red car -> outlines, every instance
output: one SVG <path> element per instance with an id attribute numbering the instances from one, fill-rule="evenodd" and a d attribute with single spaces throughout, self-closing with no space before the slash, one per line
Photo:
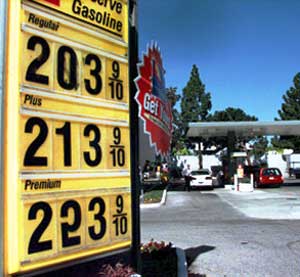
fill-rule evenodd
<path id="1" fill-rule="evenodd" d="M 262 168 L 255 174 L 254 179 L 254 185 L 255 187 L 262 186 L 267 185 L 265 186 L 274 185 L 280 187 L 284 180 L 281 171 L 277 168 Z"/>

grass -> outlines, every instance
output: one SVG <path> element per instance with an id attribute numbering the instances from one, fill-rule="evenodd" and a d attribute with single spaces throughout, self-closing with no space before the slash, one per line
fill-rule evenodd
<path id="1" fill-rule="evenodd" d="M 161 201 L 163 193 L 163 190 L 152 190 L 154 191 L 146 192 L 144 195 L 144 203 L 159 203 Z"/>

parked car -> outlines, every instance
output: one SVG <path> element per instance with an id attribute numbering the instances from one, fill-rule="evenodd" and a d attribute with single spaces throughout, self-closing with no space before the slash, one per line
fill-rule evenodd
<path id="1" fill-rule="evenodd" d="M 171 166 L 169 170 L 169 184 L 172 186 L 180 186 L 185 185 L 185 180 L 182 174 L 182 168 L 181 168 L 177 166 Z"/>
<path id="2" fill-rule="evenodd" d="M 298 166 L 297 168 L 293 168 L 291 171 L 290 175 L 294 175 L 296 179 L 300 179 L 300 169 Z"/>
<path id="3" fill-rule="evenodd" d="M 219 166 L 211 166 L 211 168 L 212 184 L 214 188 L 220 187 L 224 187 L 224 182 L 225 184 L 224 177 L 223 167 L 218 165 Z"/>
<path id="4" fill-rule="evenodd" d="M 258 172 L 258 173 L 254 175 L 254 186 L 257 187 L 262 186 L 266 186 L 275 185 L 280 187 L 281 184 L 283 184 L 284 179 L 280 170 L 281 169 L 275 168 L 261 168 Z"/>
<path id="5" fill-rule="evenodd" d="M 205 187 L 213 190 L 212 177 L 209 170 L 207 169 L 198 169 L 200 170 L 195 170 L 191 172 L 191 174 L 194 179 L 190 182 L 191 187 Z"/>

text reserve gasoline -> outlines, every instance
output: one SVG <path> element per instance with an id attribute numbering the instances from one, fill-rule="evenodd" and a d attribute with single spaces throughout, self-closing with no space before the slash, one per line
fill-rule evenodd
<path id="1" fill-rule="evenodd" d="M 111 13 L 105 11 L 101 12 L 83 4 L 80 0 L 73 0 L 72 9 L 73 13 L 82 17 L 85 19 L 88 19 L 95 23 L 97 23 L 105 27 L 107 27 L 113 30 L 118 32 L 122 32 L 123 24 L 120 20 L 118 20 L 111 15 Z M 123 9 L 123 5 L 121 2 L 114 0 L 91 0 L 91 2 L 96 2 L 99 6 L 99 8 L 105 7 L 110 9 L 112 12 L 116 12 L 117 14 L 121 14 Z"/>

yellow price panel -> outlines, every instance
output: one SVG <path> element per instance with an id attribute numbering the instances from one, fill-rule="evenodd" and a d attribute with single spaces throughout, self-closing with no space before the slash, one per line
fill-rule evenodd
<path id="1" fill-rule="evenodd" d="M 36 116 L 30 117 L 21 117 L 21 133 L 23 138 L 20 143 L 21 163 L 21 169 L 25 170 L 40 169 L 79 169 L 80 164 L 79 161 L 79 154 L 77 150 L 79 147 L 79 124 L 68 121 L 60 121 L 47 118 L 47 119 Z"/>
<path id="2" fill-rule="evenodd" d="M 112 127 L 107 128 L 107 142 L 109 155 L 108 156 L 108 168 L 113 169 L 129 169 L 129 129 L 125 127 L 121 127 L 116 126 Z"/>
<path id="3" fill-rule="evenodd" d="M 56 220 L 58 228 L 58 251 L 61 252 L 65 250 L 74 250 L 79 248 L 85 245 L 85 239 L 86 233 L 85 226 L 86 228 L 85 220 L 86 208 L 84 199 L 76 197 L 77 198 L 65 199 L 61 200 L 57 202 L 58 212 L 56 215 Z"/>
<path id="4" fill-rule="evenodd" d="M 16 142 L 18 155 L 15 171 L 18 175 L 15 189 L 10 191 L 14 202 L 11 206 L 17 210 L 17 216 L 6 219 L 9 242 L 16 236 L 17 253 L 15 259 L 13 251 L 9 251 L 10 273 L 20 273 L 91 256 L 126 248 L 130 246 L 131 235 L 130 152 L 129 119 L 128 41 L 127 0 L 100 1 L 82 0 L 67 1 L 63 0 L 18 0 L 20 17 L 15 23 L 14 29 L 19 41 L 16 56 L 19 62 L 16 71 L 19 77 L 17 87 L 14 91 L 18 94 L 16 124 L 19 128 L 19 138 Z M 12 44 L 8 52 L 15 53 Z"/>
<path id="5" fill-rule="evenodd" d="M 23 38 L 23 49 L 24 61 L 22 64 L 22 78 L 23 84 L 32 87 L 46 89 L 54 93 L 59 93 L 73 96 L 78 95 L 90 98 L 94 100 L 101 99 L 106 99 L 118 102 L 128 102 L 128 74 L 126 65 L 117 59 L 111 60 L 98 53 L 97 49 L 92 48 L 88 51 L 84 50 L 86 47 L 79 49 L 72 44 L 66 44 L 52 41 L 48 38 L 39 35 L 24 33 Z"/>
<path id="6" fill-rule="evenodd" d="M 75 170 L 80 168 L 80 154 L 79 150 L 80 148 L 79 133 L 80 129 L 79 123 L 76 123 L 68 121 L 62 121 L 52 120 L 52 133 L 51 131 L 52 137 L 52 169 L 55 170 L 67 169 L 68 170 Z"/>
<path id="7" fill-rule="evenodd" d="M 52 13 L 50 17 L 45 14 L 44 8 L 38 5 L 33 5 L 31 4 L 27 6 L 27 2 L 23 7 L 24 9 L 21 14 L 23 23 L 21 28 L 23 31 L 28 30 L 34 32 L 37 30 L 44 31 L 48 34 L 66 38 L 70 38 L 74 42 L 88 46 L 99 47 L 103 50 L 112 53 L 123 56 L 127 53 L 128 44 L 118 38 L 114 38 L 111 36 L 107 36 L 100 32 L 99 33 L 99 29 L 92 28 L 91 25 L 82 26 L 82 22 L 66 21 L 65 18 L 61 18 L 61 14 L 57 13 L 57 14 Z M 64 2 L 69 2 L 68 0 L 64 0 Z M 25 3 L 26 0 L 21 1 Z"/>
<path id="8" fill-rule="evenodd" d="M 26 262 L 35 261 L 41 261 L 47 259 L 54 260 L 61 254 L 65 252 L 70 254 L 85 250 L 102 251 L 101 247 L 107 246 L 114 247 L 118 242 L 130 240 L 131 236 L 130 205 L 130 199 L 129 194 L 107 195 L 96 194 L 84 197 L 66 197 L 55 202 L 48 199 L 32 201 L 25 201 L 23 228 L 24 232 L 23 261 L 24 266 Z"/>
<path id="9" fill-rule="evenodd" d="M 51 130 L 52 122 L 43 119 L 39 117 L 21 117 L 20 124 L 20 128 L 21 136 L 19 153 L 21 153 L 20 166 L 23 169 L 51 169 L 51 162 L 50 162 L 52 155 L 51 146 L 51 142 L 52 132 Z"/>
<path id="10" fill-rule="evenodd" d="M 81 122 L 65 121 L 57 119 L 43 118 L 36 116 L 23 116 L 21 119 L 21 129 L 22 139 L 20 142 L 20 154 L 21 152 L 20 166 L 22 170 L 45 170 L 45 169 L 57 171 L 62 170 L 88 170 L 111 169 L 129 169 L 129 130 L 125 127 L 118 127 L 85 122 Z"/>
<path id="11" fill-rule="evenodd" d="M 40 201 L 32 202 L 28 201 L 24 202 L 24 207 L 23 226 L 22 230 L 24 230 L 24 240 L 20 240 L 24 243 L 22 250 L 24 251 L 23 255 L 23 263 L 29 262 L 36 259 L 44 259 L 57 253 L 58 251 L 56 238 L 57 230 L 57 226 L 55 218 L 57 213 L 56 208 L 56 204 L 54 200 L 49 200 L 47 201 Z"/>
<path id="12" fill-rule="evenodd" d="M 107 59 L 106 74 L 106 98 L 109 100 L 127 103 L 128 101 L 128 93 L 127 95 L 128 87 L 128 68 L 127 64 L 125 64 L 119 61 L 111 59 Z"/>
<path id="13" fill-rule="evenodd" d="M 54 46 L 54 43 L 39 36 L 35 35 L 24 34 L 23 39 L 23 43 L 22 50 L 23 48 L 22 58 L 23 56 L 21 68 L 22 72 L 22 84 L 29 84 L 37 86 L 41 88 L 48 89 L 53 89 L 53 76 L 54 60 L 52 57 L 52 50 Z"/>
<path id="14" fill-rule="evenodd" d="M 127 194 L 119 194 L 111 197 L 111 218 L 112 222 L 111 235 L 112 241 L 119 241 L 126 240 L 130 239 L 131 235 L 131 227 L 130 206 L 131 208 L 130 196 Z"/>
<path id="15" fill-rule="evenodd" d="M 57 43 L 52 43 L 53 46 L 51 50 L 52 58 L 50 59 L 55 61 L 53 65 L 52 71 L 54 76 L 54 85 L 53 89 L 56 91 L 70 93 L 71 95 L 80 94 L 81 90 L 80 82 L 81 76 L 80 77 L 81 69 L 82 65 L 81 52 L 74 47 L 68 45 Z M 45 40 L 47 44 L 49 40 Z"/>
<path id="16" fill-rule="evenodd" d="M 102 31 L 110 35 L 113 35 L 126 41 L 127 39 L 127 1 L 121 0 L 92 0 L 94 1 L 86 0 L 75 0 L 71 1 L 61 0 L 31 0 L 31 2 L 35 2 L 55 10 L 59 13 L 66 15 L 70 17 L 70 19 L 80 20 L 80 22 L 84 22 L 87 26 L 92 26 L 98 28 L 98 30 Z"/>
<path id="17" fill-rule="evenodd" d="M 85 203 L 87 212 L 86 219 L 86 223 L 88 227 L 88 234 L 86 237 L 86 245 L 88 246 L 105 245 L 109 243 L 111 239 L 108 231 L 111 227 L 111 223 L 109 219 L 110 217 L 110 198 L 106 196 L 97 196 L 91 199 L 89 198 L 85 198 Z"/>
<path id="18" fill-rule="evenodd" d="M 88 124 L 81 124 L 80 140 L 81 142 L 81 169 L 107 169 L 107 147 L 106 143 L 107 129 L 104 125 Z"/>
<path id="19" fill-rule="evenodd" d="M 83 64 L 82 68 L 83 72 L 82 81 L 82 96 L 92 96 L 101 98 L 105 98 L 105 84 L 104 79 L 105 65 L 106 59 L 96 54 L 87 52 L 83 52 L 82 55 Z"/>

